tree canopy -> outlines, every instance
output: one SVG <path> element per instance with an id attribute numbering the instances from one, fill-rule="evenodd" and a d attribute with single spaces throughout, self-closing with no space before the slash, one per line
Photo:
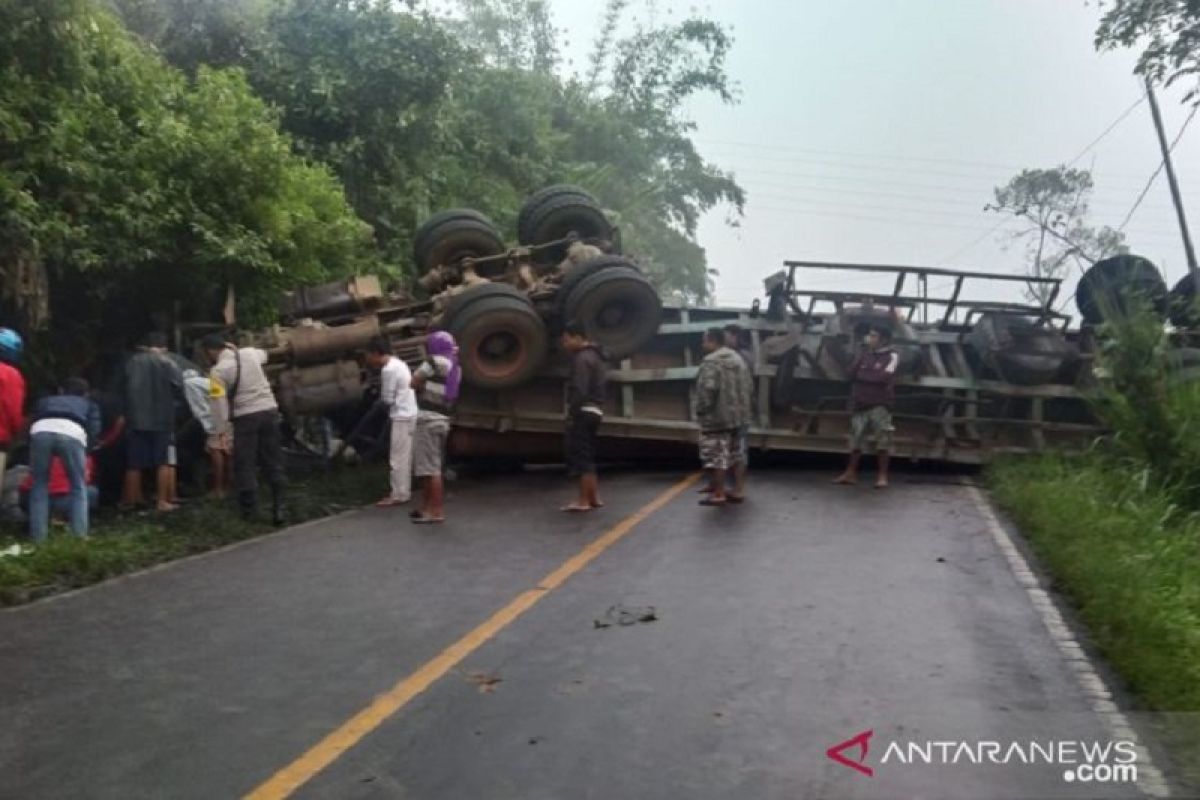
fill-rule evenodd
<path id="1" fill-rule="evenodd" d="M 688 99 L 707 92 L 732 103 L 736 94 L 724 64 L 733 40 L 721 26 L 699 17 L 656 27 L 635 26 L 626 36 L 617 35 L 625 3 L 613 0 L 602 13 L 587 78 L 564 75 L 559 44 L 566 32 L 555 28 L 545 0 L 456 0 L 450 14 L 373 0 L 219 0 L 169 0 L 148 16 L 145 0 L 114 0 L 128 22 L 184 70 L 211 58 L 244 69 L 255 91 L 280 110 L 282 126 L 302 153 L 329 165 L 342 181 L 352 206 L 374 229 L 382 258 L 406 269 L 412 233 L 425 217 L 443 207 L 472 206 L 490 215 L 510 237 L 522 199 L 546 184 L 565 182 L 588 188 L 620 221 L 626 246 L 665 292 L 690 300 L 708 299 L 712 286 L 703 250 L 694 239 L 698 218 L 723 203 L 740 213 L 745 194 L 734 178 L 698 155 L 683 110 Z"/>
<path id="2" fill-rule="evenodd" d="M 1156 81 L 1170 85 L 1181 79 L 1189 79 L 1194 85 L 1185 93 L 1184 102 L 1200 101 L 1200 5 L 1192 0 L 1103 0 L 1100 4 L 1104 11 L 1094 39 L 1097 49 L 1142 47 L 1135 72 Z"/>
<path id="3" fill-rule="evenodd" d="M 50 318 L 61 357 L 83 362 L 97 337 L 118 338 L 146 327 L 151 314 L 179 305 L 184 313 L 208 315 L 228 284 L 236 288 L 243 320 L 268 321 L 280 288 L 375 266 L 369 227 L 354 215 L 331 171 L 296 154 L 288 137 L 280 133 L 276 113 L 255 95 L 242 72 L 199 67 L 191 80 L 138 43 L 110 14 L 82 0 L 46 0 L 37 4 L 0 0 L 0 257 L 3 261 L 6 305 L 24 328 L 37 330 Z"/>
<path id="4" fill-rule="evenodd" d="M 1123 234 L 1106 226 L 1095 227 L 1088 223 L 1089 203 L 1094 181 L 1089 170 L 1060 166 L 1048 169 L 1025 169 L 994 191 L 994 200 L 986 209 L 1010 215 L 1027 223 L 1011 235 L 1012 241 L 1025 245 L 1028 275 L 1041 278 L 1062 278 L 1072 263 L 1084 271 L 1097 260 L 1126 251 Z M 1051 289 L 1044 284 L 1030 283 L 1025 293 L 1034 302 L 1047 302 Z"/>

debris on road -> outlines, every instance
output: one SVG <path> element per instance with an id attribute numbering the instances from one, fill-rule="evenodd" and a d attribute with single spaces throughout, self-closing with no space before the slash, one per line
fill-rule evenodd
<path id="1" fill-rule="evenodd" d="M 657 621 L 658 617 L 654 606 L 631 608 L 626 608 L 620 605 L 614 605 L 607 610 L 603 618 L 594 620 L 594 628 L 599 629 L 611 627 L 615 625 L 626 626 Z"/>
<path id="2" fill-rule="evenodd" d="M 467 679 L 476 685 L 481 693 L 493 693 L 497 684 L 503 680 L 495 673 L 472 672 L 467 674 Z"/>

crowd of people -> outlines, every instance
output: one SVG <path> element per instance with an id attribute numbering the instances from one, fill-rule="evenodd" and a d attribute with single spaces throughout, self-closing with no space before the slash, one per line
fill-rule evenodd
<path id="1" fill-rule="evenodd" d="M 203 429 L 212 495 L 222 499 L 231 489 L 244 518 L 257 518 L 260 470 L 269 489 L 271 522 L 285 524 L 285 470 L 279 407 L 266 371 L 268 353 L 255 347 L 239 347 L 218 333 L 204 337 L 198 349 L 209 364 L 207 371 L 168 349 L 165 335 L 150 332 L 123 365 L 117 395 L 96 393 L 81 376 L 66 377 L 55 393 L 38 398 L 27 417 L 25 383 L 19 368 L 24 343 L 15 331 L 0 327 L 0 477 L 15 477 L 33 541 L 47 538 L 51 516 L 65 517 L 74 536 L 86 537 L 99 494 L 96 487 L 96 456 L 118 450 L 125 469 L 119 508 L 146 509 L 145 473 L 153 473 L 155 511 L 168 514 L 178 507 L 175 440 L 179 408 L 185 408 Z M 384 337 L 370 343 L 364 364 L 379 373 L 379 403 L 386 408 L 389 424 L 389 492 L 375 504 L 383 509 L 410 504 L 414 480 L 421 483 L 421 502 L 408 513 L 413 524 L 437 524 L 445 521 L 444 457 L 462 377 L 457 344 L 450 333 L 438 330 L 426 336 L 424 361 L 415 369 L 396 355 Z M 706 475 L 701 505 L 722 506 L 745 502 L 749 443 L 756 405 L 753 355 L 743 347 L 743 332 L 737 324 L 706 330 L 693 395 L 693 413 L 699 429 L 699 456 Z M 578 483 L 578 495 L 561 510 L 583 514 L 602 508 L 597 470 L 597 444 L 606 401 L 608 360 L 579 323 L 565 324 L 560 343 L 570 360 L 564 435 L 564 462 Z M 877 489 L 888 486 L 888 453 L 892 447 L 894 386 L 899 360 L 888 329 L 872 327 L 851 367 L 850 458 L 836 484 L 857 483 L 862 450 L 874 438 L 878 456 Z M 28 441 L 28 465 L 13 467 L 8 455 L 23 433 Z"/>

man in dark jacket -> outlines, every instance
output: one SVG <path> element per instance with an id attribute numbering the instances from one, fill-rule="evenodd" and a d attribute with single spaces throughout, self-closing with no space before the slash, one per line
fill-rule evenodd
<path id="1" fill-rule="evenodd" d="M 89 447 L 95 444 L 101 431 L 101 416 L 99 408 L 88 396 L 89 386 L 82 378 L 74 378 L 67 381 L 63 393 L 41 399 L 36 405 L 30 430 L 30 464 L 33 481 L 30 494 L 30 536 L 37 543 L 47 538 L 49 523 L 49 485 L 52 462 L 56 456 L 64 466 L 69 484 L 69 519 L 72 532 L 81 539 L 87 537 L 89 523 L 86 472 L 86 454 Z"/>
<path id="2" fill-rule="evenodd" d="M 567 512 L 588 512 L 603 506 L 598 496 L 598 482 L 595 451 L 598 429 L 603 417 L 603 408 L 606 392 L 607 363 L 600 349 L 587 339 L 585 330 L 579 322 L 570 322 L 564 329 L 561 341 L 563 347 L 571 356 L 571 369 L 567 387 L 567 400 L 568 410 L 564 446 L 566 463 L 570 474 L 579 478 L 579 498 L 561 509 Z"/>
<path id="3" fill-rule="evenodd" d="M 866 347 L 855 359 L 848 371 L 848 376 L 852 382 L 850 432 L 850 458 L 846 469 L 834 482 L 840 484 L 853 484 L 857 482 L 860 459 L 865 441 L 873 437 L 876 441 L 878 468 L 876 488 L 886 488 L 888 484 L 889 453 L 893 447 L 893 426 L 891 412 L 894 402 L 894 386 L 899 364 L 899 355 L 891 346 L 891 331 L 884 326 L 873 326 L 867 336 Z"/>
<path id="4" fill-rule="evenodd" d="M 124 375 L 124 401 L 127 426 L 127 461 L 122 505 L 128 507 L 142 505 L 144 501 L 142 489 L 142 470 L 155 469 L 157 493 L 157 510 L 162 511 L 175 510 L 172 500 L 173 469 L 170 465 L 169 453 L 173 442 L 176 414 L 176 399 L 184 396 L 181 372 L 165 354 L 166 336 L 155 331 L 147 335 L 136 353 L 127 362 Z"/>

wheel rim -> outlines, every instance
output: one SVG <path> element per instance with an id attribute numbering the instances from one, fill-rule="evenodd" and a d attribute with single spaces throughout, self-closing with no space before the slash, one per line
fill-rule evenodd
<path id="1" fill-rule="evenodd" d="M 524 359 L 524 346 L 520 338 L 509 331 L 502 330 L 493 332 L 481 337 L 475 349 L 476 358 L 475 363 L 480 373 L 490 377 L 501 377 L 511 373 L 513 369 L 521 365 Z"/>

